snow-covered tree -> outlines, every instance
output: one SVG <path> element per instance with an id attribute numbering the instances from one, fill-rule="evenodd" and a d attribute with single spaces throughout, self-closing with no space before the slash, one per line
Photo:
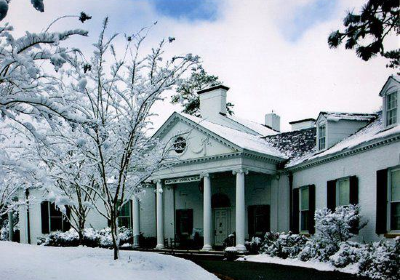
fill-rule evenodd
<path id="1" fill-rule="evenodd" d="M 176 56 L 168 60 L 163 57 L 164 49 L 168 43 L 164 40 L 148 54 L 141 55 L 142 46 L 149 29 L 146 28 L 135 34 L 123 37 L 126 43 L 121 56 L 119 56 L 113 43 L 118 35 L 113 35 L 107 40 L 105 35 L 108 19 L 105 19 L 103 29 L 96 44 L 93 56 L 87 61 L 77 55 L 69 61 L 71 67 L 60 70 L 63 82 L 59 86 L 59 93 L 74 101 L 74 105 L 87 121 L 83 122 L 66 122 L 62 129 L 55 127 L 46 136 L 46 142 L 62 144 L 65 152 L 70 153 L 71 164 L 82 164 L 81 170 L 73 169 L 84 177 L 92 176 L 93 184 L 78 185 L 84 193 L 92 192 L 96 195 L 91 204 L 97 212 L 109 221 L 113 240 L 114 259 L 118 259 L 118 213 L 125 204 L 141 191 L 149 178 L 154 172 L 165 165 L 169 155 L 170 143 L 160 143 L 157 139 L 149 137 L 152 127 L 151 119 L 154 115 L 151 110 L 155 102 L 162 99 L 161 94 L 175 85 L 184 72 L 197 63 L 198 57 L 192 55 Z M 99 203 L 105 206 L 99 208 Z"/>

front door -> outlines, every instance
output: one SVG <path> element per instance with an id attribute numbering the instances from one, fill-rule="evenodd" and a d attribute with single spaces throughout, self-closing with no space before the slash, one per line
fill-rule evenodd
<path id="1" fill-rule="evenodd" d="M 226 209 L 215 209 L 215 245 L 218 246 L 222 246 L 224 241 L 228 236 L 228 210 Z"/>

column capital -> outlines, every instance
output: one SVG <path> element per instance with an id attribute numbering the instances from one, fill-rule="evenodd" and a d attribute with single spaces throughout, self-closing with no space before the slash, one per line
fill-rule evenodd
<path id="1" fill-rule="evenodd" d="M 235 175 L 239 173 L 244 173 L 246 175 L 250 174 L 248 173 L 250 172 L 246 169 L 242 168 L 238 169 L 234 170 L 233 169 L 232 174 Z"/>
<path id="2" fill-rule="evenodd" d="M 210 174 L 208 173 L 202 173 L 201 175 L 200 173 L 200 178 L 209 177 L 210 177 Z"/>
<path id="3" fill-rule="evenodd" d="M 161 179 L 160 179 L 153 180 L 153 183 L 156 184 L 161 184 L 162 182 L 162 180 Z"/>

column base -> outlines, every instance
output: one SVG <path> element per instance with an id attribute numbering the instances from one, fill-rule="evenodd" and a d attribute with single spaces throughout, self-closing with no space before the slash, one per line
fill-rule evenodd
<path id="1" fill-rule="evenodd" d="M 131 247 L 135 248 L 139 248 L 139 235 L 135 235 L 133 238 L 133 246 Z"/>
<path id="2" fill-rule="evenodd" d="M 212 250 L 212 246 L 208 244 L 205 244 L 201 250 L 202 251 L 211 251 Z"/>
<path id="3" fill-rule="evenodd" d="M 155 248 L 155 249 L 160 250 L 165 248 L 164 245 L 165 244 L 157 244 Z"/>
<path id="4" fill-rule="evenodd" d="M 244 245 L 240 244 L 239 244 L 235 246 L 238 252 L 241 253 L 246 253 L 247 251 L 246 247 Z"/>

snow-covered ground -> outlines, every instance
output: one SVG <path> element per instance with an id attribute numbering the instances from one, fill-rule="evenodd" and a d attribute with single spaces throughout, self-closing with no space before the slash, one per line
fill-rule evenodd
<path id="1" fill-rule="evenodd" d="M 344 268 L 340 269 L 335 267 L 329 263 L 325 263 L 316 261 L 308 261 L 304 262 L 300 260 L 296 259 L 284 259 L 276 257 L 272 257 L 266 254 L 260 254 L 258 255 L 252 255 L 243 257 L 238 259 L 238 261 L 243 261 L 256 262 L 276 264 L 284 265 L 289 266 L 295 266 L 315 269 L 321 271 L 339 271 L 344 273 L 348 273 L 355 274 L 359 271 L 357 265 L 350 265 Z"/>
<path id="2" fill-rule="evenodd" d="M 144 280 L 161 279 L 166 280 L 217 280 L 218 278 L 190 261 L 170 256 L 153 253 L 129 251 L 120 251 L 121 259 L 117 261 L 113 261 L 113 255 L 111 250 L 95 248 L 77 247 L 47 247 L 6 242 L 0 242 L 0 279 L 5 280 L 86 280 L 94 279 L 99 280 L 106 280 L 114 279 L 123 280 L 127 279 Z"/>

